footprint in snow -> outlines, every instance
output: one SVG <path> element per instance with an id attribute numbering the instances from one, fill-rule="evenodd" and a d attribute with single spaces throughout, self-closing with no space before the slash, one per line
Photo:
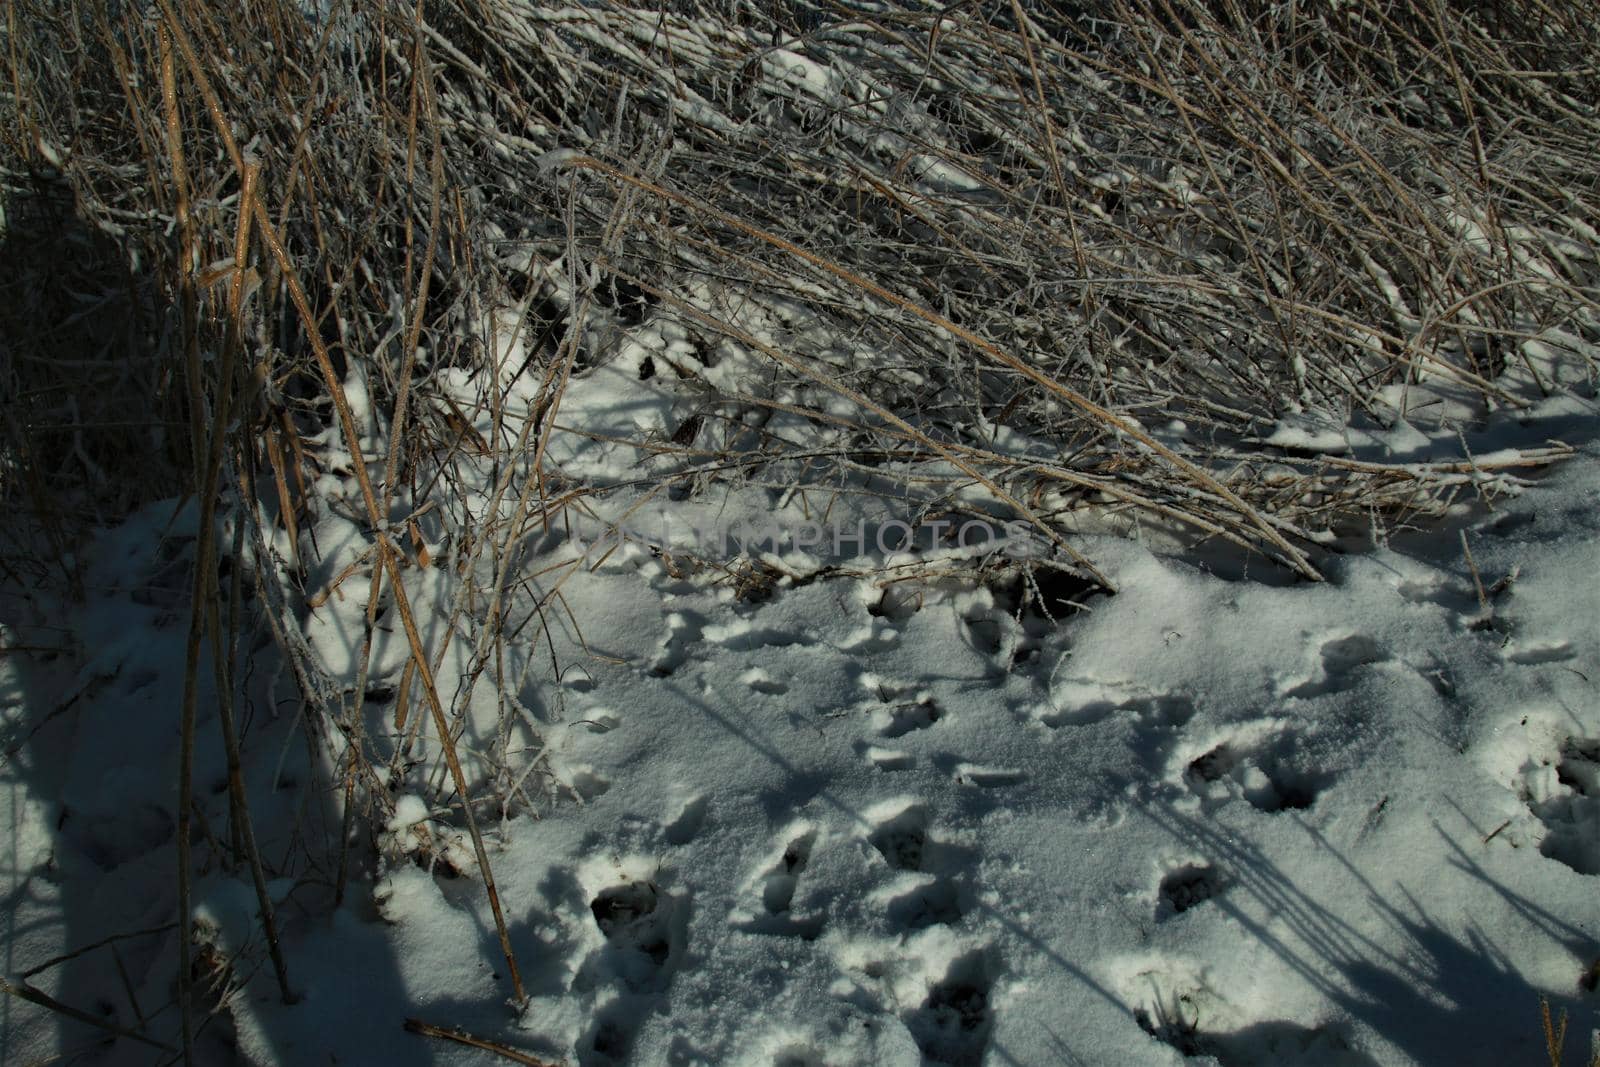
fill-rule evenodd
<path id="1" fill-rule="evenodd" d="M 815 828 L 803 823 L 793 830 L 781 854 L 759 879 L 762 914 L 738 924 L 737 928 L 752 933 L 814 940 L 820 935 L 823 925 L 823 916 L 796 916 L 792 910 L 800 879 L 808 867 L 818 834 Z"/>
<path id="2" fill-rule="evenodd" d="M 911 769 L 915 764 L 915 757 L 903 751 L 868 744 L 864 742 L 856 742 L 855 748 L 877 769 L 884 772 L 897 772 Z"/>
<path id="3" fill-rule="evenodd" d="M 777 1050 L 772 1061 L 774 1067 L 826 1067 L 827 1062 L 819 1051 L 808 1046 L 793 1044 L 789 1044 Z"/>
<path id="4" fill-rule="evenodd" d="M 926 807 L 918 803 L 912 803 L 877 821 L 869 837 L 870 842 L 892 869 L 926 876 L 910 889 L 889 901 L 888 916 L 892 924 L 904 931 L 921 929 L 935 925 L 950 925 L 959 921 L 965 913 L 961 891 L 956 879 L 974 860 L 972 850 L 936 839 L 930 832 L 930 820 Z"/>
<path id="5" fill-rule="evenodd" d="M 1040 711 L 1036 718 L 1050 728 L 1093 725 L 1115 716 L 1128 716 L 1136 719 L 1146 728 L 1169 729 L 1181 726 L 1195 715 L 1195 704 L 1186 696 L 1176 693 L 1119 698 L 1112 688 L 1094 682 L 1066 681 L 1052 697 L 1050 706 Z"/>
<path id="6" fill-rule="evenodd" d="M 1242 730 L 1183 763 L 1182 780 L 1208 807 L 1215 807 L 1239 795 L 1259 811 L 1270 813 L 1311 808 L 1320 793 L 1334 781 L 1334 775 L 1321 765 L 1293 731 L 1276 729 L 1269 723 Z"/>
<path id="7" fill-rule="evenodd" d="M 683 955 L 684 933 L 687 927 L 686 902 L 649 881 L 641 879 L 614 885 L 600 891 L 589 904 L 594 921 L 607 943 L 586 965 L 591 978 L 613 978 L 633 992 L 663 992 Z"/>
<path id="8" fill-rule="evenodd" d="M 689 844 L 700 832 L 704 824 L 709 806 L 708 798 L 704 795 L 697 795 L 686 802 L 677 815 L 663 829 L 664 836 L 668 844 L 679 847 Z"/>
<path id="9" fill-rule="evenodd" d="M 765 695 L 782 695 L 787 693 L 789 689 L 788 685 L 782 682 L 774 680 L 766 671 L 760 668 L 752 668 L 741 674 L 741 679 L 752 691 Z"/>
<path id="10" fill-rule="evenodd" d="M 571 725 L 575 727 L 580 727 L 593 734 L 605 734 L 617 729 L 621 724 L 621 719 L 616 713 L 606 708 L 597 707 L 585 710 L 578 719 L 572 720 Z"/>
<path id="11" fill-rule="evenodd" d="M 1015 786 L 1027 780 L 1027 774 L 1020 769 L 979 764 L 964 761 L 948 756 L 935 757 L 935 765 L 949 775 L 955 784 L 966 787 L 987 790 Z"/>
<path id="12" fill-rule="evenodd" d="M 1276 1020 L 1252 1024 L 1231 1032 L 1211 1032 L 1204 1028 L 1211 1018 L 1237 1010 L 1219 1003 L 1218 997 L 1202 983 L 1191 989 L 1155 996 L 1133 1010 L 1134 1021 L 1142 1030 L 1186 1057 L 1207 1057 L 1207 1061 L 1243 1067 L 1276 1067 L 1281 1064 L 1316 1064 L 1322 1067 L 1378 1067 L 1378 1061 L 1358 1050 L 1339 1022 L 1310 1028 L 1290 1021 Z"/>
<path id="13" fill-rule="evenodd" d="M 877 823 L 868 839 L 893 869 L 906 871 L 923 871 L 929 844 L 928 834 L 929 818 L 926 807 L 913 803 L 896 814 Z"/>
<path id="14" fill-rule="evenodd" d="M 840 651 L 853 654 L 879 654 L 895 650 L 901 645 L 900 632 L 895 626 L 874 619 L 871 624 L 855 628 L 838 646 Z"/>
<path id="15" fill-rule="evenodd" d="M 1208 864 L 1187 864 L 1169 870 L 1163 877 L 1158 887 L 1155 919 L 1158 923 L 1171 919 L 1220 895 L 1224 889 L 1224 884 L 1218 871 Z"/>
<path id="16" fill-rule="evenodd" d="M 983 951 L 973 951 L 954 960 L 940 980 L 931 985 L 923 1002 L 903 1018 L 925 1060 L 954 1067 L 976 1067 L 983 1062 L 995 1023 L 993 1001 L 994 968 Z"/>
<path id="17" fill-rule="evenodd" d="M 1359 669 L 1390 660 L 1390 654 L 1371 637 L 1360 633 L 1353 633 L 1323 641 L 1318 651 L 1321 663 L 1319 672 L 1283 693 L 1287 698 L 1308 699 L 1342 691 L 1357 683 Z"/>
<path id="18" fill-rule="evenodd" d="M 690 648 L 701 639 L 706 625 L 706 619 L 696 612 L 684 611 L 674 611 L 667 614 L 665 618 L 667 633 L 662 640 L 650 670 L 653 675 L 663 677 L 672 675 L 688 661 Z"/>
<path id="19" fill-rule="evenodd" d="M 804 635 L 794 631 L 779 628 L 759 627 L 745 619 L 736 619 L 728 623 L 707 625 L 704 629 L 702 637 L 709 643 L 732 651 L 755 651 L 768 647 L 809 646 L 815 643 Z"/>
<path id="20" fill-rule="evenodd" d="M 1507 661 L 1519 665 L 1538 665 L 1562 662 L 1573 658 L 1575 654 L 1569 641 L 1556 641 L 1543 643 L 1514 644 L 1502 653 Z"/>
<path id="21" fill-rule="evenodd" d="M 1581 874 L 1600 875 L 1600 737 L 1569 736 L 1561 740 L 1553 757 L 1531 758 L 1524 764 L 1520 791 L 1529 809 L 1548 831 L 1539 844 L 1540 853 L 1564 864 Z"/>
<path id="22" fill-rule="evenodd" d="M 1437 609 L 1450 616 L 1465 618 L 1478 616 L 1480 605 L 1474 588 L 1467 584 L 1441 575 L 1430 579 L 1403 581 L 1395 588 L 1399 595 L 1409 603 Z"/>
<path id="23" fill-rule="evenodd" d="M 887 915 L 891 923 L 902 932 L 921 930 L 934 926 L 950 926 L 959 922 L 965 913 L 959 888 L 947 879 L 932 878 L 926 882 L 888 901 Z"/>
<path id="24" fill-rule="evenodd" d="M 918 701 L 901 703 L 875 709 L 872 714 L 872 721 L 878 735 L 884 739 L 894 740 L 916 731 L 928 729 L 943 718 L 942 710 L 930 697 Z"/>
<path id="25" fill-rule="evenodd" d="M 572 798 L 585 803 L 593 802 L 610 790 L 611 784 L 610 780 L 590 767 L 572 767 L 566 775 L 566 780 L 560 784 L 562 789 Z"/>

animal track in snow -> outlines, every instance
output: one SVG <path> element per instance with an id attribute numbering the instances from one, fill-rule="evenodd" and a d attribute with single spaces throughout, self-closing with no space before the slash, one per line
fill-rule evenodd
<path id="1" fill-rule="evenodd" d="M 931 986 L 923 1003 L 905 1018 L 906 1025 L 926 1061 L 956 1067 L 974 1067 L 982 1063 L 994 1025 L 992 969 L 983 952 L 973 951 L 954 960 L 941 980 Z"/>
<path id="2" fill-rule="evenodd" d="M 676 817 L 664 827 L 664 837 L 669 844 L 680 847 L 689 843 L 698 835 L 704 823 L 709 805 L 707 797 L 703 795 L 697 795 L 686 802 Z"/>
<path id="3" fill-rule="evenodd" d="M 625 1006 L 626 1001 L 615 1001 L 595 1019 L 583 1044 L 588 1054 L 580 1048 L 579 1067 L 597 1067 L 601 1064 L 621 1064 L 626 1062 L 632 1049 L 634 1024 L 632 1015 Z"/>
<path id="4" fill-rule="evenodd" d="M 800 878 L 807 868 L 818 836 L 816 829 L 801 823 L 794 831 L 776 862 L 759 879 L 762 914 L 738 924 L 738 928 L 754 933 L 814 940 L 821 934 L 824 919 L 820 915 L 801 917 L 793 914 L 792 909 Z"/>
<path id="5" fill-rule="evenodd" d="M 1162 879 L 1158 888 L 1158 900 L 1155 918 L 1157 922 L 1166 921 L 1220 895 L 1225 886 L 1215 868 L 1202 864 L 1188 864 L 1170 870 Z"/>
<path id="6" fill-rule="evenodd" d="M 767 876 L 763 897 L 763 902 L 769 914 L 786 914 L 790 910 L 800 874 L 806 869 L 817 835 L 815 829 L 807 829 L 791 840 L 784 850 L 779 866 Z"/>
<path id="7" fill-rule="evenodd" d="M 607 708 L 597 707 L 584 710 L 578 719 L 573 720 L 571 725 L 584 727 L 589 733 L 600 734 L 608 733 L 618 728 L 622 724 L 619 715 Z"/>
<path id="8" fill-rule="evenodd" d="M 873 725 L 879 736 L 891 740 L 902 737 L 911 732 L 928 728 L 944 717 L 942 710 L 927 690 L 920 690 L 913 684 L 886 679 L 865 671 L 857 679 L 862 688 L 881 705 L 872 710 Z"/>
<path id="9" fill-rule="evenodd" d="M 1290 1065 L 1315 1064 L 1319 1067 L 1378 1067 L 1377 1061 L 1357 1050 L 1340 1022 L 1309 1028 L 1287 1020 L 1252 1021 L 1249 1009 L 1270 1010 L 1269 1004 L 1233 1003 L 1210 982 L 1205 965 L 1182 958 L 1147 955 L 1112 965 L 1111 985 L 1129 1008 L 1136 1024 L 1148 1034 L 1187 1057 L 1205 1057 L 1226 1067 L 1286 1067 Z"/>
<path id="10" fill-rule="evenodd" d="M 593 691 L 596 684 L 594 678 L 583 669 L 581 665 L 570 665 L 560 678 L 560 683 L 572 692 L 583 694 Z"/>
<path id="11" fill-rule="evenodd" d="M 971 644 L 974 649 L 988 656 L 997 656 L 1005 650 L 1007 632 L 1002 623 L 994 618 L 986 617 L 966 618 L 964 621 Z"/>
<path id="12" fill-rule="evenodd" d="M 873 620 L 871 624 L 858 627 L 851 632 L 838 646 L 842 652 L 857 654 L 878 654 L 894 650 L 900 646 L 901 637 L 898 629 L 879 620 Z"/>
<path id="13" fill-rule="evenodd" d="M 1324 641 L 1319 648 L 1321 664 L 1319 673 L 1286 691 L 1284 695 L 1290 698 L 1307 699 L 1344 690 L 1354 684 L 1352 676 L 1361 668 L 1388 660 L 1391 656 L 1374 639 L 1364 634 L 1354 633 Z"/>
<path id="14" fill-rule="evenodd" d="M 773 680 L 767 672 L 760 668 L 752 668 L 741 674 L 741 680 L 753 691 L 767 695 L 782 695 L 787 693 L 789 688 L 787 684 Z"/>
<path id="15" fill-rule="evenodd" d="M 663 677 L 671 675 L 688 660 L 690 647 L 701 638 L 706 620 L 696 612 L 674 611 L 667 614 L 665 621 L 668 633 L 663 640 L 650 669 L 652 674 Z"/>
<path id="16" fill-rule="evenodd" d="M 868 598 L 868 613 L 876 618 L 884 618 L 895 624 L 904 624 L 922 609 L 924 593 L 912 583 L 890 583 L 879 588 L 871 582 L 863 585 L 863 595 Z"/>
<path id="17" fill-rule="evenodd" d="M 862 671 L 857 676 L 856 681 L 869 696 L 884 704 L 894 703 L 904 697 L 914 696 L 918 699 L 925 699 L 928 694 L 918 692 L 918 684 L 884 677 L 868 671 Z"/>
<path id="18" fill-rule="evenodd" d="M 759 627 L 745 619 L 736 619 L 727 623 L 707 625 L 702 632 L 703 639 L 709 643 L 734 651 L 755 651 L 764 647 L 808 646 L 815 643 L 802 634 L 784 629 Z"/>
<path id="19" fill-rule="evenodd" d="M 937 925 L 953 925 L 965 915 L 958 888 L 948 880 L 935 878 L 926 883 L 889 900 L 887 915 L 891 922 L 901 930 L 914 931 Z"/>
<path id="20" fill-rule="evenodd" d="M 1024 782 L 1027 778 L 1026 773 L 1018 769 L 988 766 L 963 762 L 954 762 L 948 771 L 956 784 L 983 789 L 989 789 L 1013 786 Z"/>
<path id="21" fill-rule="evenodd" d="M 1544 540 L 1551 535 L 1544 532 L 1534 533 L 1528 529 L 1536 525 L 1537 515 L 1531 512 L 1510 512 L 1503 514 L 1494 520 L 1479 527 L 1482 533 L 1498 538 L 1522 541 Z"/>
<path id="22" fill-rule="evenodd" d="M 974 856 L 973 849 L 944 840 L 931 833 L 928 811 L 922 803 L 891 802 L 876 809 L 881 812 L 894 811 L 885 817 L 868 817 L 875 827 L 867 838 L 893 869 L 943 875 L 957 875 L 969 865 Z"/>
<path id="23" fill-rule="evenodd" d="M 666 987 L 683 953 L 683 930 L 687 924 L 680 912 L 686 903 L 649 881 L 640 879 L 611 886 L 599 892 L 590 903 L 590 911 L 607 944 L 596 961 L 591 961 L 591 969 L 608 971 L 618 977 L 626 987 L 635 992 L 662 992 Z"/>
<path id="24" fill-rule="evenodd" d="M 176 824 L 172 815 L 164 807 L 146 802 L 121 806 L 114 811 L 82 812 L 63 806 L 58 828 L 103 871 L 112 870 L 123 863 L 155 850 L 173 838 Z"/>
<path id="25" fill-rule="evenodd" d="M 1402 582 L 1395 588 L 1399 595 L 1410 603 L 1433 607 L 1449 614 L 1465 617 L 1476 615 L 1480 609 L 1475 590 L 1467 584 L 1440 576 L 1435 578 Z"/>
<path id="26" fill-rule="evenodd" d="M 1537 665 L 1561 662 L 1573 658 L 1574 654 L 1570 641 L 1553 642 L 1515 646 L 1507 651 L 1505 657 L 1509 662 L 1520 665 Z"/>
<path id="27" fill-rule="evenodd" d="M 1184 1058 L 1203 1057 L 1227 1067 L 1277 1067 L 1292 1064 L 1316 1064 L 1320 1067 L 1379 1067 L 1378 1061 L 1358 1050 L 1339 1024 L 1308 1027 L 1286 1020 L 1255 1023 L 1231 1032 L 1210 1032 L 1202 1028 L 1219 998 L 1202 986 L 1191 992 L 1175 993 L 1171 1001 L 1134 1009 L 1135 1022 L 1148 1034 L 1178 1051 Z"/>
<path id="28" fill-rule="evenodd" d="M 929 842 L 928 838 L 929 820 L 926 808 L 918 803 L 906 807 L 897 814 L 878 823 L 868 839 L 894 870 L 923 871 Z"/>
<path id="29" fill-rule="evenodd" d="M 826 1061 L 818 1051 L 808 1046 L 795 1044 L 789 1044 L 777 1050 L 772 1061 L 772 1067 L 826 1067 Z"/>
<path id="30" fill-rule="evenodd" d="M 1314 761 L 1307 756 L 1297 735 L 1268 721 L 1240 731 L 1235 737 L 1220 742 L 1184 762 L 1181 778 L 1208 805 L 1218 805 L 1238 794 L 1258 810 L 1269 813 L 1310 808 L 1321 791 L 1333 781 L 1332 773 L 1315 768 Z"/>
<path id="31" fill-rule="evenodd" d="M 1187 697 L 1176 693 L 1127 697 L 1120 698 L 1111 687 L 1091 681 L 1067 680 L 1052 691 L 1050 707 L 1038 715 L 1039 721 L 1051 728 L 1092 725 L 1120 714 L 1132 715 L 1146 725 L 1161 728 L 1175 728 L 1189 721 L 1195 713 L 1194 703 Z"/>
<path id="32" fill-rule="evenodd" d="M 153 558 L 137 571 L 142 579 L 141 584 L 131 590 L 130 597 L 134 603 L 158 608 L 176 608 L 183 604 L 188 593 L 190 576 L 193 569 L 193 547 L 196 539 L 191 536 L 170 536 L 161 540 Z"/>
<path id="33" fill-rule="evenodd" d="M 590 767 L 573 767 L 567 775 L 563 787 L 572 797 L 586 803 L 593 801 L 609 791 L 611 783 L 608 779 Z"/>
<path id="34" fill-rule="evenodd" d="M 1600 875 L 1600 739 L 1569 736 L 1562 740 L 1553 759 L 1530 760 L 1523 766 L 1521 792 L 1529 808 L 1548 830 L 1538 846 L 1542 854 L 1560 862 L 1582 874 Z"/>
<path id="35" fill-rule="evenodd" d="M 1179 958 L 1145 958 L 1133 962 L 1113 981 L 1140 1028 L 1185 1057 L 1203 1057 L 1228 1067 L 1279 1067 L 1283 1065 L 1316 1064 L 1320 1067 L 1377 1067 L 1377 1062 L 1355 1048 L 1338 1023 L 1310 1028 L 1286 1021 L 1251 1022 L 1245 1004 L 1233 1004 L 1208 981 L 1204 966 Z"/>
<path id="36" fill-rule="evenodd" d="M 927 729 L 941 720 L 942 714 L 938 706 L 931 698 L 915 702 L 902 703 L 886 708 L 874 709 L 873 722 L 879 736 L 892 741 L 915 731 Z"/>
<path id="37" fill-rule="evenodd" d="M 903 930 L 915 930 L 938 924 L 954 924 L 964 915 L 959 889 L 953 880 L 972 860 L 972 850 L 936 839 L 931 834 L 927 809 L 919 803 L 912 803 L 878 822 L 868 839 L 893 870 L 926 876 L 919 883 L 889 901 L 888 916 L 891 922 Z"/>
<path id="38" fill-rule="evenodd" d="M 899 750 L 880 747 L 858 742 L 857 747 L 875 767 L 884 772 L 893 772 L 907 770 L 914 766 L 915 758 L 908 753 Z"/>

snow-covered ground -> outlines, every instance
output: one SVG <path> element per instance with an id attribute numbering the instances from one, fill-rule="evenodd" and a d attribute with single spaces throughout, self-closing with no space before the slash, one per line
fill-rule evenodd
<path id="1" fill-rule="evenodd" d="M 1569 396 L 1550 409 L 1579 451 L 1517 496 L 1464 503 L 1455 521 L 1337 561 L 1322 585 L 1222 573 L 1127 538 L 1085 540 L 1121 591 L 1045 617 L 1019 581 L 883 580 L 838 567 L 749 589 L 631 543 L 568 574 L 539 641 L 522 640 L 523 688 L 466 697 L 491 725 L 461 741 L 479 774 L 514 764 L 532 809 L 503 820 L 479 808 L 529 1003 L 517 1012 L 480 877 L 423 738 L 375 854 L 357 845 L 342 905 L 328 906 L 337 856 L 336 787 L 307 749 L 274 646 L 260 637 L 243 689 L 267 694 L 244 724 L 253 818 L 277 899 L 295 1005 L 279 1002 L 246 872 L 222 866 L 228 824 L 223 763 L 210 712 L 201 713 L 198 979 L 226 983 L 221 1010 L 200 1036 L 204 1062 L 390 1064 L 505 1062 L 494 1053 L 405 1030 L 408 1017 L 568 1064 L 1460 1064 L 1544 1063 L 1538 1002 L 1572 1015 L 1568 1062 L 1578 1062 L 1600 1021 L 1600 443 L 1583 439 L 1592 403 Z M 174 772 L 193 510 L 150 507 L 95 543 L 86 603 L 74 608 L 8 593 L 4 628 L 4 975 L 110 1023 L 173 1044 Z M 0 1062 L 158 1063 L 172 1055 L 12 997 L 0 998 Z M 336 676 L 353 669 L 365 579 L 355 579 L 306 620 L 308 639 Z M 390 705 L 405 649 L 381 620 L 368 691 L 369 728 L 402 737 Z M 411 592 L 425 619 L 452 594 L 448 568 L 434 567 Z M 331 525 L 319 542 L 331 574 L 344 564 Z M 464 663 L 445 657 L 442 688 L 452 692 Z M 521 705 L 493 737 L 502 700 Z"/>

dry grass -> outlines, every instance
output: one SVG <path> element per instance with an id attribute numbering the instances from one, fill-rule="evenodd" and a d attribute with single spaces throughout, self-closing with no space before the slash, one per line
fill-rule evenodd
<path id="1" fill-rule="evenodd" d="M 1568 1025 L 1568 1014 L 1563 1010 L 1558 1020 L 1554 1018 L 1547 998 L 1541 998 L 1540 1007 L 1540 1021 L 1550 1067 L 1563 1067 Z M 1584 1067 L 1600 1067 L 1600 1048 L 1593 1048 Z M 1580 1049 L 1580 1056 L 1584 1055 Z"/>

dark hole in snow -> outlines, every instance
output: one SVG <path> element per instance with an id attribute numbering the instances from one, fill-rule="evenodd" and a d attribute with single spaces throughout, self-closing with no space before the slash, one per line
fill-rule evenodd
<path id="1" fill-rule="evenodd" d="M 1388 658 L 1387 654 L 1373 638 L 1363 634 L 1356 634 L 1345 638 L 1329 642 L 1322 647 L 1321 653 L 1327 673 L 1331 676 L 1352 670 L 1358 667 L 1381 662 Z"/>
<path id="2" fill-rule="evenodd" d="M 1216 871 L 1208 866 L 1189 865 L 1169 872 L 1162 880 L 1158 891 L 1159 900 L 1157 914 L 1158 921 L 1180 914 L 1209 900 L 1221 893 L 1223 887 Z"/>
<path id="3" fill-rule="evenodd" d="M 895 739 L 917 730 L 925 729 L 940 721 L 941 713 L 936 703 L 930 700 L 920 702 L 900 704 L 890 710 L 890 723 L 879 733 L 887 739 Z"/>
<path id="4" fill-rule="evenodd" d="M 907 1022 L 920 1051 L 928 1061 L 960 1067 L 982 1063 L 994 1021 L 990 1001 L 990 981 L 986 964 L 979 952 L 956 959 L 944 980 L 931 988 L 923 1005 Z"/>
<path id="5" fill-rule="evenodd" d="M 1315 802 L 1317 793 L 1308 783 L 1301 781 L 1285 781 L 1275 783 L 1277 791 L 1277 807 L 1257 805 L 1266 811 L 1304 810 L 1312 807 Z"/>
<path id="6" fill-rule="evenodd" d="M 989 619 L 968 619 L 966 623 L 974 649 L 986 655 L 995 655 L 1000 651 L 1003 643 L 1001 629 L 997 623 Z"/>
<path id="7" fill-rule="evenodd" d="M 1322 790 L 1332 783 L 1335 775 L 1310 768 L 1315 765 L 1311 758 L 1298 751 L 1300 742 L 1292 736 L 1279 736 L 1262 745 L 1237 747 L 1225 741 L 1191 762 L 1184 772 L 1192 785 L 1201 786 L 1231 778 L 1238 784 L 1245 800 L 1258 810 L 1268 813 L 1309 809 L 1315 804 Z"/>
<path id="8" fill-rule="evenodd" d="M 594 1052 L 613 1061 L 623 1061 L 629 1052 L 630 1043 L 628 1034 L 616 1021 L 607 1019 L 601 1022 L 596 1028 L 590 1045 Z"/>
<path id="9" fill-rule="evenodd" d="M 1054 566 L 1033 565 L 1027 574 L 1019 574 L 992 587 L 998 603 L 1007 613 L 1025 620 L 1034 619 L 1046 623 L 1059 623 L 1085 610 L 1091 598 L 1110 594 L 1104 587 L 1094 580 Z"/>
<path id="10" fill-rule="evenodd" d="M 656 299 L 639 286 L 613 276 L 606 279 L 594 290 L 593 297 L 596 305 L 612 309 L 622 326 L 636 326 L 642 322 L 651 308 L 656 304 Z"/>
<path id="11" fill-rule="evenodd" d="M 656 373 L 656 369 L 653 357 L 646 355 L 639 364 L 638 377 L 640 381 L 644 381 L 652 379 Z"/>
<path id="12" fill-rule="evenodd" d="M 927 840 L 927 815 L 921 808 L 913 807 L 879 826 L 871 836 L 871 842 L 892 868 L 900 870 L 922 871 Z"/>
<path id="13" fill-rule="evenodd" d="M 603 890 L 591 903 L 591 910 L 600 931 L 610 939 L 637 919 L 655 912 L 658 899 L 656 888 L 650 882 L 637 881 Z"/>
<path id="14" fill-rule="evenodd" d="M 1214 782 L 1226 775 L 1238 762 L 1239 756 L 1226 744 L 1221 744 L 1191 762 L 1188 768 L 1188 774 L 1203 782 Z"/>
<path id="15" fill-rule="evenodd" d="M 919 611 L 922 605 L 922 595 L 919 590 L 905 583 L 895 583 L 884 587 L 880 598 L 868 607 L 869 614 L 875 617 L 888 619 L 896 623 L 904 623 Z"/>

